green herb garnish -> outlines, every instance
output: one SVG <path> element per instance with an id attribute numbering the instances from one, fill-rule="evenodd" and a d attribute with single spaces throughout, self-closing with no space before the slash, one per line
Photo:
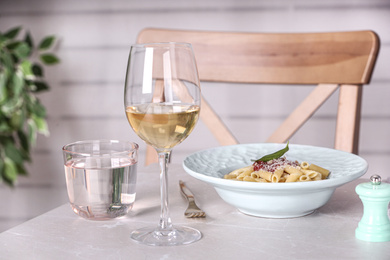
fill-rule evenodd
<path id="1" fill-rule="evenodd" d="M 288 141 L 286 147 L 282 149 L 271 154 L 266 155 L 262 157 L 261 158 L 256 160 L 251 160 L 256 162 L 261 161 L 266 162 L 275 159 L 277 159 L 283 156 L 289 149 L 288 145 L 289 143 Z"/>

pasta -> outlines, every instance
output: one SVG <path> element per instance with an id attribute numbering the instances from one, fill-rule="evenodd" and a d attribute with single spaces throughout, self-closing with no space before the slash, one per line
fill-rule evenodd
<path id="1" fill-rule="evenodd" d="M 279 183 L 316 181 L 328 178 L 330 171 L 317 165 L 306 162 L 299 163 L 296 161 L 289 161 L 284 157 L 275 159 L 265 162 L 257 161 L 252 165 L 235 170 L 225 175 L 223 178 L 241 181 Z"/>
<path id="2" fill-rule="evenodd" d="M 271 182 L 275 183 L 280 182 L 281 179 L 283 174 L 284 174 L 284 170 L 281 168 L 277 168 L 279 169 L 276 169 L 274 173 L 273 173 L 271 178 Z"/>

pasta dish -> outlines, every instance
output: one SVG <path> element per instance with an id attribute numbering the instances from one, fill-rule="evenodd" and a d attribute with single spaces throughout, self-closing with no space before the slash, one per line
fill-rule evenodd
<path id="1" fill-rule="evenodd" d="M 299 164 L 297 161 L 290 161 L 283 157 L 281 158 L 272 160 L 265 163 L 260 166 L 256 161 L 253 165 L 242 168 L 235 170 L 224 176 L 225 179 L 231 179 L 240 181 L 261 182 L 271 182 L 275 183 L 282 182 L 294 182 L 311 181 L 322 180 L 327 178 L 329 174 L 329 170 L 323 168 L 314 164 L 310 164 L 307 162 L 303 162 Z"/>
<path id="2" fill-rule="evenodd" d="M 274 183 L 291 182 L 298 182 L 322 180 L 328 178 L 330 171 L 319 166 L 305 162 L 291 161 L 286 159 L 283 154 L 288 151 L 288 143 L 286 148 L 269 155 L 267 155 L 255 161 L 252 165 L 235 170 L 225 175 L 223 178 L 241 181 L 258 182 L 270 182 Z"/>

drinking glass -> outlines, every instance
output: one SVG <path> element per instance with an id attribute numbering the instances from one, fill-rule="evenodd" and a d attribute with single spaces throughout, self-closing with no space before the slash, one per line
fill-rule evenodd
<path id="1" fill-rule="evenodd" d="M 188 244 L 201 239 L 201 233 L 197 230 L 189 227 L 179 226 L 173 226 L 169 215 L 168 198 L 168 166 L 172 149 L 188 137 L 198 120 L 200 109 L 200 86 L 196 64 L 191 44 L 185 43 L 151 43 L 131 45 L 126 76 L 124 100 L 127 118 L 132 128 L 139 137 L 149 145 L 155 148 L 158 154 L 160 169 L 161 212 L 159 224 L 155 227 L 148 227 L 133 231 L 130 237 L 140 243 L 156 246 L 177 245 Z"/>
<path id="2" fill-rule="evenodd" d="M 138 159 L 138 145 L 129 141 L 107 140 L 88 140 L 86 141 L 80 141 L 68 144 L 62 147 L 67 189 L 70 204 L 74 212 L 81 217 L 91 220 L 105 220 L 123 216 L 127 214 L 133 206 L 136 194 L 137 163 Z"/>

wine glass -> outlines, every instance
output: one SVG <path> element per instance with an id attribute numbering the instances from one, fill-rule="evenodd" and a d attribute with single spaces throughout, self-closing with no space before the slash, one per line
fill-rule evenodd
<path id="1" fill-rule="evenodd" d="M 158 154 L 160 167 L 161 213 L 158 227 L 147 227 L 132 232 L 131 238 L 140 243 L 156 246 L 177 245 L 188 244 L 201 239 L 201 233 L 197 230 L 189 227 L 173 226 L 169 215 L 168 198 L 168 178 L 167 171 L 172 149 L 189 136 L 198 120 L 200 109 L 200 86 L 196 64 L 191 44 L 185 43 L 151 43 L 131 45 L 127 69 L 124 98 L 127 118 L 132 128 L 139 137 L 149 145 L 155 148 Z"/>

